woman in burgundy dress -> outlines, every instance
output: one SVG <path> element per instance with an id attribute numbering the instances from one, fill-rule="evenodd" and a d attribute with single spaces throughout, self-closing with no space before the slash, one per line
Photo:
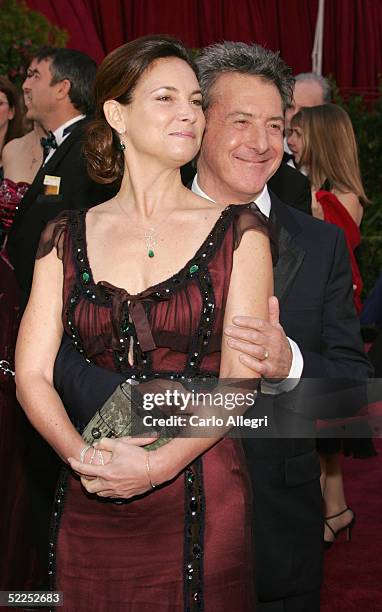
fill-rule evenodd
<path id="1" fill-rule="evenodd" d="M 2 496 L 0 523 L 4 531 L 0 536 L 2 554 L 0 564 L 1 588 L 5 590 L 20 588 L 28 589 L 32 585 L 40 581 L 40 570 L 36 555 L 28 536 L 31 530 L 26 477 L 28 430 L 29 426 L 16 400 L 16 391 L 13 377 L 2 370 L 0 374 L 0 463 L 7 467 L 7 472 L 12 474 L 12 478 L 5 479 L 1 486 Z M 21 313 L 20 305 L 21 297 L 18 284 L 7 254 L 7 235 L 12 225 L 17 209 L 22 206 L 23 198 L 33 180 L 42 161 L 42 148 L 40 142 L 43 130 L 36 125 L 33 130 L 27 134 L 9 141 L 4 147 L 2 157 L 5 178 L 0 182 L 0 222 L 3 230 L 0 254 L 0 358 L 5 366 L 14 371 L 14 354 Z"/>
<path id="2" fill-rule="evenodd" d="M 18 397 L 32 423 L 49 442 L 65 463 L 72 457 L 97 464 L 110 462 L 110 453 L 85 446 L 80 434 L 87 422 L 79 412 L 75 417 L 76 430 L 52 384 L 53 365 L 64 329 L 77 347 L 92 362 L 123 373 L 139 382 L 138 389 L 163 389 L 193 378 L 252 379 L 251 390 L 258 380 L 222 339 L 223 326 L 238 312 L 266 318 L 268 296 L 273 293 L 272 266 L 266 223 L 260 213 L 249 205 L 224 207 L 196 196 L 181 185 L 180 167 L 196 156 L 205 124 L 196 69 L 180 42 L 160 37 L 146 37 L 127 44 L 111 53 L 98 70 L 95 87 L 97 118 L 89 129 L 85 151 L 93 177 L 102 182 L 121 181 L 117 197 L 89 210 L 62 213 L 43 233 L 37 258 L 31 296 L 20 329 L 17 350 L 17 377 Z M 208 438 L 177 437 L 149 452 L 134 439 L 124 438 L 116 443 L 126 445 L 129 456 L 129 480 L 122 504 L 108 497 L 108 490 L 91 495 L 92 481 L 85 481 L 87 492 L 74 472 L 66 469 L 58 487 L 50 555 L 56 587 L 64 592 L 64 610 L 120 611 L 141 612 L 254 610 L 251 539 L 251 505 L 247 473 L 240 440 L 222 437 L 226 430 L 213 430 Z"/>
<path id="3" fill-rule="evenodd" d="M 293 152 L 298 166 L 306 168 L 312 187 L 312 212 L 315 217 L 343 228 L 349 252 L 353 281 L 354 303 L 358 313 L 362 310 L 361 294 L 363 285 L 361 276 L 354 252 L 361 242 L 360 226 L 363 214 L 363 208 L 368 202 L 362 183 L 358 158 L 356 141 L 351 121 L 345 110 L 333 103 L 302 109 L 291 119 L 291 128 L 288 138 L 288 144 Z M 349 534 L 354 522 L 354 513 L 347 505 L 343 486 L 342 473 L 338 454 L 341 449 L 346 454 L 352 454 L 356 457 L 366 457 L 376 454 L 370 435 L 370 430 L 366 424 L 362 433 L 360 425 L 357 430 L 358 439 L 318 439 L 318 448 L 320 452 L 322 473 L 321 481 L 326 509 L 325 532 L 325 547 L 330 547 L 339 532 L 347 528 Z"/>

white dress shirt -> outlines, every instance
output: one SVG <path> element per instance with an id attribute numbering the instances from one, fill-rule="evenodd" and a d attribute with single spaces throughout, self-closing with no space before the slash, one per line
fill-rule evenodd
<path id="1" fill-rule="evenodd" d="M 304 363 L 301 352 L 297 344 L 292 339 L 288 338 L 292 354 L 292 364 L 287 378 L 282 380 L 283 381 L 273 383 L 268 381 L 262 380 L 261 385 L 261 392 L 267 394 L 276 394 L 292 390 L 298 383 L 301 377 Z M 257 197 L 255 202 L 261 212 L 268 218 L 270 217 L 271 202 L 268 190 L 266 183 L 260 195 Z M 203 191 L 198 184 L 197 175 L 195 175 L 192 185 L 192 191 L 197 195 L 211 201 L 215 201 Z"/>

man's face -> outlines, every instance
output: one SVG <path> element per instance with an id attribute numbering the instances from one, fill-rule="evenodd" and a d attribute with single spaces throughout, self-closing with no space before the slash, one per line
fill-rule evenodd
<path id="1" fill-rule="evenodd" d="M 54 111 L 56 102 L 56 92 L 59 84 L 51 85 L 52 77 L 50 70 L 51 60 L 43 60 L 39 62 L 35 59 L 33 59 L 28 69 L 26 78 L 22 86 L 23 90 L 25 103 L 27 110 L 26 115 L 28 119 L 40 121 L 44 126 L 48 118 Z"/>
<path id="2" fill-rule="evenodd" d="M 287 110 L 285 115 L 286 123 L 286 127 L 289 128 L 292 117 L 303 107 L 312 107 L 324 104 L 323 93 L 321 86 L 316 81 L 296 81 L 293 97 L 294 101 L 293 105 Z"/>
<path id="3" fill-rule="evenodd" d="M 284 122 L 281 96 L 276 86 L 261 77 L 235 73 L 226 73 L 221 75 L 211 89 L 211 103 L 206 114 L 206 128 L 198 163 L 198 177 L 200 186 L 211 198 L 222 203 L 245 203 L 253 200 L 260 194 L 269 178 L 275 173 L 281 162 L 283 154 L 283 134 Z"/>

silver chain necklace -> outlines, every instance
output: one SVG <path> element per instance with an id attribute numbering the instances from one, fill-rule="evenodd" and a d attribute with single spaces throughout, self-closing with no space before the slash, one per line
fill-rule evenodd
<path id="1" fill-rule="evenodd" d="M 164 218 L 157 226 L 153 226 L 146 228 L 141 227 L 144 231 L 144 239 L 146 247 L 147 255 L 150 258 L 154 258 L 155 254 L 154 248 L 156 247 L 157 243 L 158 234 L 158 230 L 162 225 L 169 217 L 172 213 L 177 207 L 175 207 L 169 211 L 169 212 Z M 122 212 L 127 216 L 129 216 L 122 206 L 118 197 L 116 195 L 115 198 Z"/>

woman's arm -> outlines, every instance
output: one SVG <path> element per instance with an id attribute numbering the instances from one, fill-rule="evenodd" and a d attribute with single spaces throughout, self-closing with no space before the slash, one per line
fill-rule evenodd
<path id="1" fill-rule="evenodd" d="M 243 235 L 240 245 L 233 255 L 233 266 L 225 312 L 224 327 L 228 324 L 232 325 L 232 317 L 241 314 L 267 319 L 268 298 L 273 294 L 273 282 L 272 263 L 268 238 L 258 231 L 248 231 Z M 146 471 L 146 451 L 140 447 L 142 440 L 116 440 L 104 439 L 97 447 L 114 452 L 112 461 L 105 467 L 82 465 L 77 461 L 70 460 L 71 467 L 87 476 L 98 476 L 97 480 L 91 482 L 82 480 L 88 491 L 107 496 L 131 497 L 147 491 L 150 487 Z M 218 441 L 226 430 L 216 430 L 215 437 L 205 438 L 178 437 L 158 449 L 149 453 L 151 481 L 155 484 L 160 484 L 173 478 L 197 457 Z M 252 379 L 256 377 L 255 373 L 241 362 L 238 354 L 223 337 L 220 378 Z"/>
<path id="2" fill-rule="evenodd" d="M 16 349 L 16 381 L 17 397 L 31 423 L 48 442 L 65 462 L 69 456 L 79 457 L 84 442 L 71 423 L 60 399 L 53 386 L 53 365 L 61 341 L 63 330 L 61 320 L 63 278 L 62 263 L 58 258 L 54 248 L 49 254 L 40 259 L 36 260 L 32 288 L 28 304 L 21 322 Z"/>

